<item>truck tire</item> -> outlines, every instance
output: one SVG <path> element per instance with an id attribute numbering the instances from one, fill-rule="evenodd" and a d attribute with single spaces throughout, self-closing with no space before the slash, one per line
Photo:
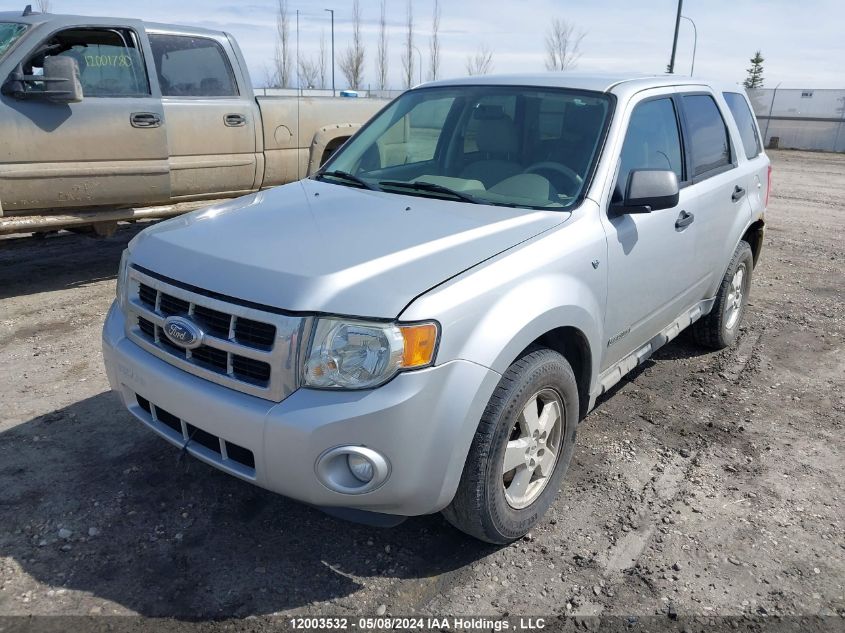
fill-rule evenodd
<path id="1" fill-rule="evenodd" d="M 753 257 L 750 245 L 744 241 L 740 241 L 736 249 L 717 293 L 716 299 L 711 312 L 692 325 L 692 331 L 695 341 L 700 345 L 714 349 L 722 349 L 731 345 L 737 338 L 740 324 L 744 315 L 750 290 L 753 267 Z"/>
<path id="2" fill-rule="evenodd" d="M 446 519 L 458 529 L 481 540 L 496 544 L 507 544 L 524 536 L 544 515 L 554 500 L 573 453 L 579 414 L 579 399 L 577 385 L 571 366 L 563 356 L 550 349 L 533 347 L 510 366 L 501 379 L 484 412 L 472 443 L 455 497 L 443 513 Z"/>

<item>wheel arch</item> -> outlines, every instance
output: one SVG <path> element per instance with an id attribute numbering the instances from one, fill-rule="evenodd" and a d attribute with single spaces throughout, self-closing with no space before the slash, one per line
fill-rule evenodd
<path id="1" fill-rule="evenodd" d="M 762 219 L 758 219 L 747 228 L 741 239 L 747 242 L 751 247 L 753 257 L 753 261 L 755 268 L 759 260 L 762 250 L 763 241 L 765 232 L 765 223 Z"/>

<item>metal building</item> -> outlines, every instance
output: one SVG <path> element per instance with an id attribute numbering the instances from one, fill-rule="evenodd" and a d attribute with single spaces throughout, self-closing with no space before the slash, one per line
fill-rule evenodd
<path id="1" fill-rule="evenodd" d="M 747 91 L 753 105 L 767 147 L 845 152 L 845 89 L 753 89 Z"/>

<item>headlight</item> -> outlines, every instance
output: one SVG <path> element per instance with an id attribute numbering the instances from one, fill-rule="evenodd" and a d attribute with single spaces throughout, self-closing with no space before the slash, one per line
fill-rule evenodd
<path id="1" fill-rule="evenodd" d="M 318 320 L 304 369 L 304 385 L 308 387 L 338 389 L 364 389 L 378 386 L 386 382 L 402 370 L 425 367 L 433 363 L 438 334 L 438 328 L 436 323 L 409 324 L 409 325 L 325 318 Z"/>
<path id="2" fill-rule="evenodd" d="M 118 270 L 116 284 L 116 297 L 118 304 L 122 310 L 125 306 L 126 294 L 126 283 L 128 271 L 128 262 L 129 250 L 125 248 L 122 254 Z"/>

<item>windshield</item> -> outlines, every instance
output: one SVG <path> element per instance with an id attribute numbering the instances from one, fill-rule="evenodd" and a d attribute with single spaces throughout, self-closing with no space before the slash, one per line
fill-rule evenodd
<path id="1" fill-rule="evenodd" d="M 27 25 L 18 23 L 14 23 L 0 22 L 0 60 L 4 57 L 6 53 L 24 32 L 27 28 Z"/>
<path id="2" fill-rule="evenodd" d="M 575 203 L 583 193 L 602 139 L 610 107 L 610 98 L 605 94 L 558 89 L 505 86 L 459 86 L 413 90 L 403 94 L 372 120 L 358 135 L 333 157 L 316 177 L 334 183 L 412 195 L 531 208 L 566 208 Z"/>

